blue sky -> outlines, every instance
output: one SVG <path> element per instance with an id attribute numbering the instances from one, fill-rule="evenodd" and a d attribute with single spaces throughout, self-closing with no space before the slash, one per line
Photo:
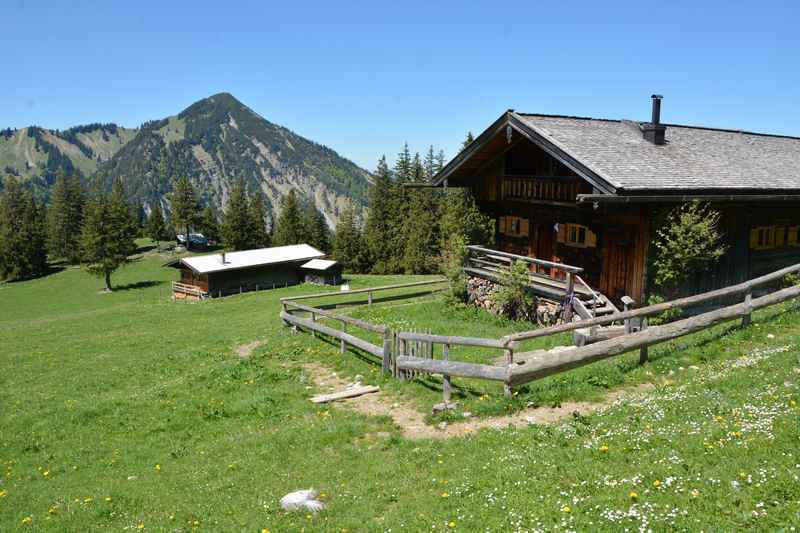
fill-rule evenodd
<path id="1" fill-rule="evenodd" d="M 535 2 L 302 2 L 44 1 L 4 0 L 0 28 L 0 73 L 0 127 L 38 125 L 57 129 L 90 122 L 114 122 L 128 127 L 176 113 L 197 100 L 223 90 L 231 93 L 264 117 L 334 149 L 371 170 L 382 153 L 392 160 L 404 141 L 421 152 L 431 143 L 453 157 L 468 130 L 479 132 L 506 110 L 647 120 L 651 92 L 664 94 L 663 121 L 800 135 L 800 2 L 675 2 Z"/>

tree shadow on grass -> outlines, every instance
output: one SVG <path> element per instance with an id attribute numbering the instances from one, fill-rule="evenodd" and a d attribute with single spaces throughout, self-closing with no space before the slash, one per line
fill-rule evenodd
<path id="1" fill-rule="evenodd" d="M 133 290 L 149 288 L 167 283 L 165 281 L 161 281 L 147 280 L 123 285 L 119 285 L 113 286 L 113 292 L 117 292 Z"/>

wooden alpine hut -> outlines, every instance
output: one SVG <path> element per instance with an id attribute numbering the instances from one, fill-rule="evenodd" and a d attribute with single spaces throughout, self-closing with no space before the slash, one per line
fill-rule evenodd
<path id="1" fill-rule="evenodd" d="M 433 185 L 440 187 L 470 187 L 481 210 L 496 221 L 495 247 L 502 251 L 584 268 L 582 275 L 589 284 L 618 303 L 625 294 L 641 302 L 647 293 L 650 244 L 660 224 L 657 214 L 682 203 L 696 200 L 709 202 L 722 216 L 720 227 L 729 250 L 709 272 L 698 273 L 682 291 L 699 292 L 740 282 L 800 261 L 800 137 L 662 123 L 661 116 L 662 96 L 653 95 L 651 121 L 612 120 L 583 117 L 505 112 L 436 175 Z"/>
<path id="2" fill-rule="evenodd" d="M 184 257 L 169 262 L 164 265 L 179 269 L 181 274 L 179 282 L 173 282 L 173 296 L 177 299 L 199 299 L 222 296 L 228 294 L 286 286 L 302 283 L 305 279 L 306 271 L 301 267 L 312 260 L 325 258 L 324 253 L 306 244 L 294 245 Z"/>

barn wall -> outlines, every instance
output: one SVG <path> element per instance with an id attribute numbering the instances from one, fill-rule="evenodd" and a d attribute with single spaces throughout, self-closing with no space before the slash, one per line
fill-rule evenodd
<path id="1" fill-rule="evenodd" d="M 299 266 L 306 261 L 299 262 L 265 266 L 231 271 L 213 273 L 209 274 L 210 293 L 215 296 L 221 291 L 225 293 L 239 292 L 240 288 L 244 291 L 259 289 L 271 288 L 273 286 L 280 287 L 301 283 L 305 277 Z"/>

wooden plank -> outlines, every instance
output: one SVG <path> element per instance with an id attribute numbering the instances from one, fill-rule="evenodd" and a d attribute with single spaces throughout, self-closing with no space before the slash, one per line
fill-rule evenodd
<path id="1" fill-rule="evenodd" d="M 355 294 L 368 293 L 372 291 L 382 291 L 396 289 L 429 285 L 434 285 L 448 282 L 447 278 L 440 278 L 438 279 L 391 285 L 337 292 L 333 291 L 330 292 L 296 296 L 280 298 L 280 301 L 292 301 L 315 298 L 320 298 L 338 296 L 345 296 Z"/>
<path id="2" fill-rule="evenodd" d="M 492 348 L 505 349 L 512 346 L 499 339 L 478 338 L 453 336 L 435 335 L 425 333 L 405 332 L 399 332 L 398 335 L 401 339 L 418 341 L 430 343 L 485 347 Z"/>
<path id="3" fill-rule="evenodd" d="M 586 327 L 604 325 L 631 318 L 649 316 L 661 313 L 665 311 L 681 307 L 688 307 L 720 298 L 741 294 L 758 286 L 779 280 L 788 274 L 800 271 L 800 263 L 757 278 L 735 285 L 700 294 L 637 309 L 620 312 L 575 323 L 570 323 L 508 335 L 504 339 L 509 342 L 531 339 Z"/>
<path id="4" fill-rule="evenodd" d="M 400 369 L 426 372 L 436 374 L 501 381 L 506 381 L 509 376 L 509 371 L 508 367 L 504 367 L 452 361 L 447 361 L 400 355 L 397 359 L 397 365 Z"/>
<path id="5" fill-rule="evenodd" d="M 749 306 L 744 303 L 734 305 L 664 325 L 651 327 L 638 332 L 599 342 L 588 346 L 571 348 L 555 352 L 541 350 L 518 355 L 526 362 L 510 369 L 510 383 L 516 385 L 530 382 L 557 373 L 576 368 L 640 348 L 668 341 L 721 323 L 739 318 L 753 310 L 772 305 L 800 296 L 800 284 L 753 300 Z"/>
<path id="6" fill-rule="evenodd" d="M 330 402 L 364 395 L 372 393 L 379 392 L 380 388 L 377 386 L 362 386 L 360 387 L 354 387 L 333 393 L 315 396 L 310 399 L 311 402 L 317 404 Z"/>
<path id="7" fill-rule="evenodd" d="M 383 358 L 383 353 L 382 348 L 374 345 L 364 340 L 349 334 L 312 321 L 308 319 L 301 318 L 288 313 L 281 312 L 282 319 L 295 325 L 300 326 L 323 333 L 332 337 L 343 340 L 349 344 L 378 357 Z"/>

